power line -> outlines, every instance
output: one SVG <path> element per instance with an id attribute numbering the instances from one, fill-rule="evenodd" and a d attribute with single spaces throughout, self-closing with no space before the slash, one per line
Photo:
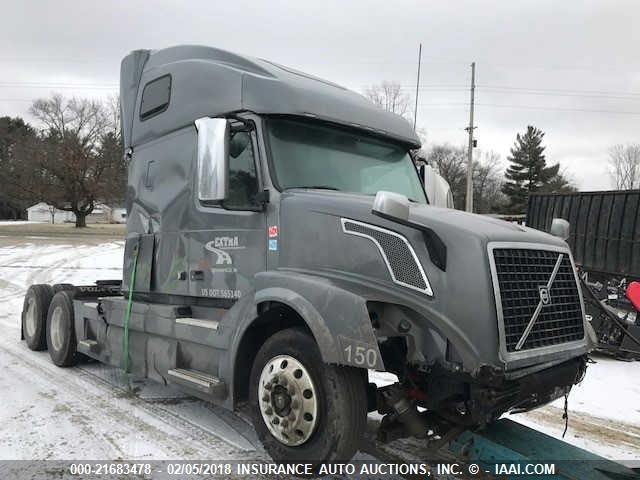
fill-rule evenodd
<path id="1" fill-rule="evenodd" d="M 0 88 L 66 88 L 89 89 L 117 89 L 119 84 L 95 83 L 77 83 L 55 82 L 0 82 Z"/>
<path id="2" fill-rule="evenodd" d="M 524 105 L 507 105 L 503 104 L 481 103 L 476 102 L 475 106 L 502 108 L 527 109 L 572 112 L 597 113 L 631 115 L 640 115 L 640 111 L 627 111 L 615 110 L 593 109 L 568 108 L 556 107 L 547 107 Z M 468 108 L 468 103 L 434 103 L 432 104 L 418 104 L 422 107 L 460 108 L 464 107 Z"/>
<path id="3" fill-rule="evenodd" d="M 631 74 L 640 73 L 640 70 L 627 70 L 625 66 L 621 65 L 545 65 L 516 64 L 497 62 L 498 63 L 480 61 L 483 67 L 491 67 L 530 70 L 583 70 L 599 72 L 609 72 L 613 71 L 621 73 L 627 73 Z M 108 61 L 113 61 L 113 57 L 69 58 L 48 58 L 0 57 L 0 63 L 67 63 L 71 64 L 78 63 L 91 63 L 97 60 Z M 325 65 L 344 65 L 361 64 L 384 65 L 392 65 L 396 64 L 401 65 L 415 64 L 415 60 L 399 60 L 377 59 L 373 58 L 371 59 L 360 59 L 340 61 L 333 60 L 324 62 L 315 60 L 312 62 L 302 62 L 308 65 L 310 64 Z M 470 59 L 463 59 L 446 57 L 428 56 L 422 56 L 422 63 L 445 64 L 468 66 Z"/>
<path id="4" fill-rule="evenodd" d="M 610 91 L 567 90 L 557 89 L 544 89 L 481 85 L 476 85 L 476 88 L 493 93 L 494 92 L 500 92 L 508 94 L 517 94 L 543 96 L 576 97 L 596 98 L 631 99 L 640 99 L 640 92 Z M 463 92 L 467 93 L 468 87 L 439 85 L 433 86 L 420 87 L 420 90 Z M 410 86 L 400 87 L 408 91 Z"/>
<path id="5" fill-rule="evenodd" d="M 532 87 L 518 87 L 510 86 L 488 85 L 479 85 L 480 88 L 486 88 L 512 90 L 525 90 L 530 91 L 551 92 L 566 93 L 589 94 L 600 94 L 607 95 L 611 94 L 616 95 L 629 95 L 640 96 L 640 92 L 616 91 L 581 90 L 567 89 L 540 88 Z"/>
<path id="6" fill-rule="evenodd" d="M 476 105 L 480 106 L 502 108 L 529 109 L 541 110 L 573 112 L 596 113 L 616 114 L 631 115 L 640 115 L 640 111 L 627 111 L 611 110 L 589 109 L 570 108 L 554 107 L 527 106 L 523 105 L 506 105 L 483 103 L 476 103 Z"/>

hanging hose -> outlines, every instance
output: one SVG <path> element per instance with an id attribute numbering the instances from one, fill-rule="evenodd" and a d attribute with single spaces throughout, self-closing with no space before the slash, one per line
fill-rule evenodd
<path id="1" fill-rule="evenodd" d="M 129 372 L 129 323 L 132 307 L 132 299 L 136 276 L 137 264 L 139 249 L 139 237 L 138 242 L 134 245 L 132 255 L 133 253 L 133 266 L 129 283 L 128 300 L 123 326 L 124 331 L 123 334 L 123 368 L 126 374 Z"/>

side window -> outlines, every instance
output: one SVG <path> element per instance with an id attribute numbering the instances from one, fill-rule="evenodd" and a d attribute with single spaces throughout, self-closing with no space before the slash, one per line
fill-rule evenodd
<path id="1" fill-rule="evenodd" d="M 153 116 L 161 113 L 167 109 L 170 101 L 171 89 L 171 75 L 165 75 L 147 83 L 143 90 L 140 111 L 140 119 L 143 121 Z"/>
<path id="2" fill-rule="evenodd" d="M 256 196 L 258 192 L 258 183 L 253 146 L 250 133 L 241 131 L 233 134 L 230 140 L 229 149 L 229 188 L 228 197 L 224 203 L 225 207 L 233 209 L 248 209 L 255 208 L 258 204 L 256 200 Z"/>

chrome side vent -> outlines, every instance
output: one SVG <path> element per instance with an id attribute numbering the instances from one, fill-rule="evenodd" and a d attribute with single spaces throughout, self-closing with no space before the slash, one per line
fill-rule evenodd
<path id="1" fill-rule="evenodd" d="M 367 238 L 375 244 L 383 258 L 394 283 L 432 296 L 433 294 L 430 284 L 413 248 L 405 237 L 393 231 L 376 226 L 348 219 L 341 218 L 343 233 Z"/>

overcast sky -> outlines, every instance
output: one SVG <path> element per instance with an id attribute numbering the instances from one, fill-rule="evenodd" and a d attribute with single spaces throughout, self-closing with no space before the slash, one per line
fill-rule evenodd
<path id="1" fill-rule="evenodd" d="M 497 151 L 505 162 L 516 134 L 532 124 L 546 132 L 547 161 L 560 162 L 581 189 L 611 188 L 606 162 L 608 148 L 615 143 L 640 142 L 640 4 L 637 0 L 565 1 L 365 1 L 301 0 L 284 1 L 101 1 L 26 1 L 4 2 L 0 19 L 0 115 L 27 116 L 31 100 L 59 91 L 67 95 L 99 97 L 117 93 L 120 59 L 131 50 L 142 48 L 156 49 L 176 44 L 205 44 L 267 59 L 311 73 L 361 92 L 368 86 L 386 80 L 398 81 L 414 96 L 418 43 L 424 46 L 417 126 L 426 130 L 429 144 L 447 142 L 462 146 L 466 141 L 471 60 L 476 62 L 476 135 L 481 149 Z"/>

